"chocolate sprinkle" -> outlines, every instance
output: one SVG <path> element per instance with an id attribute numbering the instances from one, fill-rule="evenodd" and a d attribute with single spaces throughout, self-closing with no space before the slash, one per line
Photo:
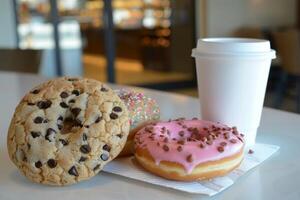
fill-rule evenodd
<path id="1" fill-rule="evenodd" d="M 41 168 L 42 166 L 42 165 L 41 161 L 37 161 L 36 163 L 35 161 L 35 167 L 37 168 Z"/>
<path id="2" fill-rule="evenodd" d="M 226 142 L 221 142 L 220 145 L 221 146 L 225 147 L 227 144 Z"/>
<path id="3" fill-rule="evenodd" d="M 39 124 L 43 122 L 43 118 L 38 116 L 38 118 L 37 116 L 34 120 L 34 123 Z"/>
<path id="4" fill-rule="evenodd" d="M 61 98 L 67 98 L 69 96 L 67 92 L 62 92 L 60 95 Z"/>
<path id="5" fill-rule="evenodd" d="M 104 150 L 108 152 L 110 152 L 111 148 L 109 145 L 105 144 L 102 148 Z"/>
<path id="6" fill-rule="evenodd" d="M 107 161 L 109 158 L 109 156 L 108 155 L 103 153 L 103 155 L 102 153 L 100 157 L 103 161 Z"/>
<path id="7" fill-rule="evenodd" d="M 182 146 L 178 146 L 177 149 L 178 152 L 181 152 L 183 150 Z"/>
<path id="8" fill-rule="evenodd" d="M 49 159 L 47 162 L 47 165 L 51 168 L 55 168 L 57 166 L 57 162 L 53 159 Z"/>
<path id="9" fill-rule="evenodd" d="M 183 145 L 185 144 L 185 141 L 183 140 L 181 140 L 176 143 Z"/>
<path id="10" fill-rule="evenodd" d="M 37 132 L 33 131 L 32 130 L 31 135 L 34 139 L 35 138 L 40 136 L 41 134 L 41 132 Z"/>
<path id="11" fill-rule="evenodd" d="M 184 131 L 181 131 L 177 134 L 179 134 L 179 136 L 183 137 L 184 135 Z"/>
<path id="12" fill-rule="evenodd" d="M 205 145 L 202 143 L 200 143 L 199 147 L 201 148 L 205 148 Z"/>
<path id="13" fill-rule="evenodd" d="M 211 140 L 207 140 L 206 143 L 206 144 L 211 145 L 212 145 L 213 142 Z"/>
<path id="14" fill-rule="evenodd" d="M 230 142 L 234 144 L 238 141 L 235 139 L 231 139 Z"/>
<path id="15" fill-rule="evenodd" d="M 31 106 L 35 105 L 35 103 L 28 102 L 27 105 Z"/>
<path id="16" fill-rule="evenodd" d="M 87 144 L 88 145 L 83 145 L 80 147 L 80 151 L 85 154 L 87 154 L 91 151 L 91 147 Z"/>
<path id="17" fill-rule="evenodd" d="M 114 112 L 122 112 L 122 108 L 118 106 L 115 106 L 113 109 Z"/>
<path id="18" fill-rule="evenodd" d="M 112 118 L 113 120 L 118 118 L 118 115 L 114 113 L 111 113 L 110 116 L 111 120 Z"/>
<path id="19" fill-rule="evenodd" d="M 253 154 L 255 152 L 251 149 L 249 149 L 248 154 Z"/>
<path id="20" fill-rule="evenodd" d="M 168 150 L 169 152 L 169 147 L 167 145 L 163 145 L 163 150 L 167 152 Z"/>
<path id="21" fill-rule="evenodd" d="M 69 174 L 77 177 L 78 176 L 79 176 L 78 172 L 75 166 L 72 166 L 68 171 Z"/>
<path id="22" fill-rule="evenodd" d="M 220 153 L 224 152 L 224 147 L 220 146 L 218 147 L 217 148 L 217 149 Z"/>
<path id="23" fill-rule="evenodd" d="M 188 163 L 189 161 L 190 163 L 194 161 L 193 160 L 192 154 L 189 154 L 186 159 Z"/>

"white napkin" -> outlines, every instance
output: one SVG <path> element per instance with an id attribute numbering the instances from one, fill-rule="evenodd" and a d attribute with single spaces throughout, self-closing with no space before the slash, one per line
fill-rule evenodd
<path id="1" fill-rule="evenodd" d="M 243 161 L 239 167 L 227 175 L 223 177 L 215 178 L 209 181 L 187 182 L 172 181 L 161 178 L 150 173 L 146 171 L 137 164 L 134 161 L 133 157 L 121 158 L 115 160 L 105 166 L 104 171 L 110 173 L 145 182 L 152 184 L 158 185 L 190 193 L 201 194 L 212 196 L 224 190 L 229 187 L 241 176 L 264 161 L 277 151 L 281 147 L 273 145 L 256 143 L 251 149 L 255 152 L 252 154 L 248 154 L 248 150 L 245 151 L 245 157 Z"/>

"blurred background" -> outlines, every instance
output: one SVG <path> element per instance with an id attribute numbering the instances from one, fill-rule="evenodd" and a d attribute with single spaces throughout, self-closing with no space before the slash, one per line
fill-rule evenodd
<path id="1" fill-rule="evenodd" d="M 92 78 L 105 82 L 138 86 L 180 93 L 198 97 L 194 61 L 191 56 L 191 49 L 196 46 L 197 38 L 206 37 L 238 37 L 270 39 L 272 47 L 277 51 L 277 59 L 272 62 L 265 103 L 267 106 L 300 113 L 300 0 L 294 0 L 183 0 L 48 0 L 0 0 L 0 71 L 9 71 L 27 73 L 34 73 L 48 77 L 52 77 L 64 75 L 81 76 Z"/>

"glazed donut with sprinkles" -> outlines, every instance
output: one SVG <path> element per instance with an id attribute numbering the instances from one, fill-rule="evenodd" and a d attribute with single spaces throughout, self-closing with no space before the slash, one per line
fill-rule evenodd
<path id="1" fill-rule="evenodd" d="M 139 164 L 152 173 L 171 180 L 188 181 L 203 180 L 225 175 L 229 172 L 238 167 L 243 159 L 243 155 L 244 143 L 243 134 L 239 133 L 236 127 L 231 127 L 218 123 L 196 119 L 188 120 L 181 118 L 173 121 L 153 123 L 146 126 L 136 133 L 134 140 L 135 144 L 135 156 Z"/>

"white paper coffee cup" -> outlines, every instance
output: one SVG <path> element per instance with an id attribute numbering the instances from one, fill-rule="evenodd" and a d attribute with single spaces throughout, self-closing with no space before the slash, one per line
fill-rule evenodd
<path id="1" fill-rule="evenodd" d="M 208 120 L 215 121 L 226 124 L 230 126 L 237 126 L 239 131 L 245 134 L 246 146 L 255 145 L 256 133 L 259 126 L 269 72 L 272 59 L 276 57 L 274 50 L 270 49 L 270 43 L 266 40 L 238 38 L 206 38 L 204 39 L 198 39 L 197 48 L 192 50 L 192 56 L 196 59 L 196 63 L 198 84 L 199 96 L 201 108 L 201 115 L 203 119 Z"/>

